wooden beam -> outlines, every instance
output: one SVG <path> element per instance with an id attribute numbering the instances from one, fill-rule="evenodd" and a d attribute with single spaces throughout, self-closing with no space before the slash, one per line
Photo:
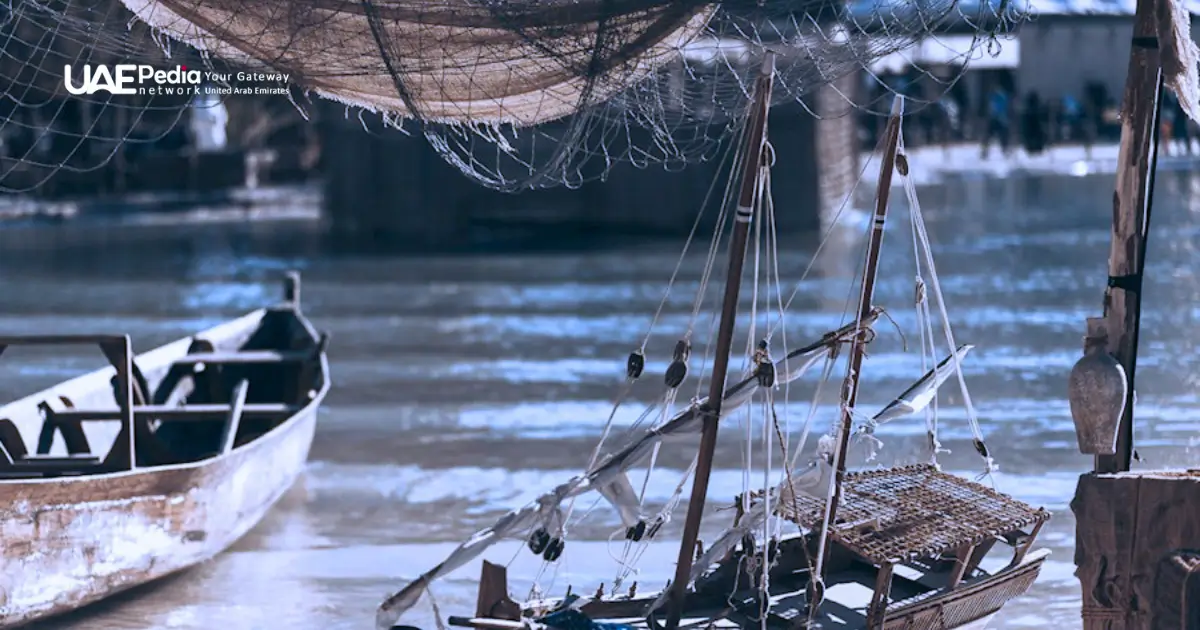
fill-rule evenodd
<path id="1" fill-rule="evenodd" d="M 998 538 L 990 538 L 975 546 L 966 566 L 964 575 L 969 575 L 978 568 L 999 540 Z"/>
<path id="2" fill-rule="evenodd" d="M 230 408 L 221 441 L 222 446 L 221 453 L 227 453 L 233 450 L 242 417 L 248 390 L 249 382 L 244 379 L 236 384 L 233 390 Z"/>
<path id="3" fill-rule="evenodd" d="M 312 355 L 312 351 L 289 351 L 285 352 L 262 350 L 255 351 L 221 352 L 204 352 L 185 355 L 173 363 L 182 365 L 193 364 L 258 364 L 300 362 L 310 359 Z"/>
<path id="4" fill-rule="evenodd" d="M 1018 543 L 1014 547 L 1014 554 L 1010 566 L 1015 566 L 1021 563 L 1032 547 L 1045 522 L 1044 520 L 1036 523 L 1029 534 L 1019 539 Z"/>
<path id="5" fill-rule="evenodd" d="M 958 586 L 966 575 L 971 563 L 976 545 L 965 545 L 957 550 L 955 558 L 955 562 L 948 579 L 948 588 L 952 589 Z"/>
<path id="6" fill-rule="evenodd" d="M 482 630 L 528 630 L 526 623 L 522 621 L 515 621 L 485 618 L 468 618 L 457 616 L 449 616 L 447 620 L 448 625 L 460 627 L 474 628 Z"/>
<path id="7" fill-rule="evenodd" d="M 1113 207 L 1112 239 L 1109 260 L 1109 279 L 1104 302 L 1108 351 L 1121 363 L 1126 373 L 1129 391 L 1119 426 L 1115 454 L 1096 456 L 1095 472 L 1110 473 L 1130 470 L 1133 450 L 1133 401 L 1146 239 L 1148 228 L 1158 136 L 1158 112 L 1161 99 L 1162 83 L 1156 20 L 1156 0 L 1137 0 L 1132 45 L 1122 106 L 1122 124 Z"/>
<path id="8" fill-rule="evenodd" d="M 145 404 L 145 394 L 135 382 L 133 356 L 130 336 L 124 335 L 117 338 L 99 342 L 100 349 L 116 369 L 118 416 L 122 423 L 117 439 L 106 458 L 106 464 L 116 467 L 123 467 L 131 471 L 137 468 L 136 446 L 135 439 L 136 432 L 134 406 L 138 404 Z"/>
<path id="9" fill-rule="evenodd" d="M 112 334 L 67 334 L 65 335 L 0 335 L 0 346 L 66 345 L 83 345 L 120 344 L 126 335 Z"/>
<path id="10" fill-rule="evenodd" d="M 886 617 L 886 612 L 889 600 L 894 567 L 892 563 L 885 563 L 879 567 L 874 591 L 870 605 L 867 612 L 867 630 L 883 630 Z"/>
<path id="11" fill-rule="evenodd" d="M 137 419 L 172 421 L 205 420 L 227 415 L 234 409 L 232 404 L 193 404 L 180 407 L 146 405 L 134 406 L 133 413 Z M 72 409 L 60 412 L 57 416 L 59 422 L 109 421 L 120 419 L 122 411 L 118 409 Z M 300 410 L 302 406 L 271 403 L 244 404 L 241 412 L 243 416 L 288 416 Z"/>

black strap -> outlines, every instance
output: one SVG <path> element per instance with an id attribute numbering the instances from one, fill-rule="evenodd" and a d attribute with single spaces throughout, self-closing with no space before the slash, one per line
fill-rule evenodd
<path id="1" fill-rule="evenodd" d="M 1136 48 L 1151 49 L 1159 49 L 1159 39 L 1155 36 L 1136 36 L 1132 38 L 1132 46 Z"/>
<path id="2" fill-rule="evenodd" d="M 1130 292 L 1140 292 L 1143 278 L 1142 274 L 1139 273 L 1121 276 L 1108 276 L 1107 287 L 1120 289 Z"/>

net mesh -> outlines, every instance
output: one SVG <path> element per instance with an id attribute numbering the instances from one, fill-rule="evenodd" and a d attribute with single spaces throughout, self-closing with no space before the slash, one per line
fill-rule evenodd
<path id="1" fill-rule="evenodd" d="M 848 3 L 825 0 L 739 0 L 717 4 L 692 0 L 10 0 L 0 6 L 4 91 L 0 138 L 4 145 L 0 190 L 32 189 L 58 170 L 92 170 L 112 158 L 123 143 L 187 143 L 179 124 L 199 93 L 274 102 L 273 115 L 308 118 L 313 95 L 345 103 L 347 116 L 374 117 L 388 131 L 424 136 L 438 153 L 482 185 L 508 191 L 603 179 L 615 164 L 684 164 L 710 158 L 734 136 L 748 109 L 749 89 L 767 51 L 775 53 L 775 102 L 796 101 L 817 116 L 882 110 L 895 88 L 874 73 L 880 60 L 955 32 L 956 42 L 944 45 L 938 72 L 915 65 L 925 77 L 923 92 L 906 94 L 920 103 L 956 80 L 966 59 L 995 51 L 997 38 L 1027 13 L 1017 0 L 871 0 Z M 65 79 L 77 90 L 104 78 L 100 65 L 116 75 L 116 64 L 143 64 L 154 70 L 187 69 L 187 74 L 134 81 L 135 94 L 70 93 Z M 808 107 L 816 91 L 853 72 L 877 89 L 838 91 L 839 107 Z M 287 86 L 283 90 L 241 98 L 235 89 L 270 83 Z M 293 106 L 285 114 L 276 103 Z"/>

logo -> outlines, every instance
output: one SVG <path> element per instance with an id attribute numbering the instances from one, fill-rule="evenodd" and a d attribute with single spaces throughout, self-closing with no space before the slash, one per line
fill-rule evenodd
<path id="1" fill-rule="evenodd" d="M 186 66 L 179 66 L 170 70 L 160 70 L 148 65 L 119 64 L 111 67 L 104 65 L 83 65 L 81 80 L 77 85 L 70 65 L 64 66 L 64 88 L 72 95 L 93 95 L 99 92 L 107 92 L 114 95 L 161 94 L 198 94 L 202 80 L 202 73 L 198 70 L 188 70 Z"/>

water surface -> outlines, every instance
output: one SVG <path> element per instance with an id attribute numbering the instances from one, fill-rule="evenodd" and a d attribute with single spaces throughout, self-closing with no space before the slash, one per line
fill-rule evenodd
<path id="1" fill-rule="evenodd" d="M 319 327 L 330 330 L 334 387 L 322 413 L 307 475 L 257 529 L 221 558 L 157 585 L 40 627 L 68 629 L 323 630 L 370 628 L 379 599 L 433 564 L 468 535 L 584 466 L 603 428 L 629 351 L 642 341 L 683 242 L 640 243 L 584 253 L 490 254 L 438 258 L 330 253 L 317 229 L 295 224 L 124 228 L 70 225 L 0 230 L 0 330 L 30 332 L 129 331 L 142 351 L 277 299 L 279 273 L 290 267 L 304 271 L 304 307 Z M 1078 628 L 1079 610 L 1072 560 L 1073 521 L 1068 506 L 1077 475 L 1090 465 L 1077 451 L 1065 398 L 1067 372 L 1081 349 L 1084 317 L 1099 314 L 1106 269 L 1112 179 L 1105 177 L 956 181 L 923 191 L 922 199 L 958 341 L 977 345 L 966 364 L 968 383 L 989 445 L 1000 463 L 997 487 L 1055 513 L 1040 539 L 1053 553 L 1033 593 L 1010 604 L 992 626 L 996 628 Z M 1159 176 L 1138 381 L 1138 448 L 1148 467 L 1197 465 L 1199 257 L 1193 248 L 1200 235 L 1200 176 L 1170 172 Z M 907 353 L 892 324 L 882 323 L 864 371 L 863 406 L 874 409 L 897 394 L 921 372 L 914 321 L 912 252 L 904 220 L 889 230 L 877 303 L 888 307 L 911 345 Z M 788 315 L 787 339 L 797 344 L 841 323 L 861 247 L 851 230 L 832 241 Z M 544 589 L 588 591 L 613 582 L 622 545 L 606 542 L 618 521 L 600 505 L 572 530 L 563 562 L 540 575 Z M 649 344 L 649 367 L 633 403 L 655 399 L 671 345 L 687 327 L 703 264 L 703 242 L 685 263 Z M 100 364 L 99 357 L 10 350 L 0 361 L 0 393 L 7 397 L 29 392 Z M 709 505 L 725 508 L 748 482 L 741 471 L 748 415 L 742 414 L 724 427 Z M 950 394 L 941 409 L 945 468 L 968 475 L 979 473 L 960 396 Z M 881 428 L 883 462 L 923 461 L 923 421 L 916 419 Z M 477 562 L 433 590 L 445 615 L 473 611 Z M 656 508 L 671 496 L 690 457 L 684 449 L 664 451 L 646 498 Z M 667 543 L 652 545 L 643 557 L 640 589 L 658 589 L 669 575 L 676 549 Z M 508 563 L 515 591 L 522 596 L 542 567 L 512 543 L 487 556 Z M 812 237 L 782 240 L 780 274 L 791 284 L 815 248 Z M 793 387 L 781 420 L 795 433 L 803 421 L 814 378 Z M 432 613 L 426 600 L 406 621 L 432 629 Z M 827 430 L 836 409 L 825 403 L 817 414 L 815 433 Z M 713 510 L 701 538 L 711 537 L 730 515 Z M 618 434 L 640 411 L 632 402 L 614 418 Z M 708 311 L 695 324 L 697 340 L 708 338 Z M 681 401 L 697 392 L 694 378 L 682 386 Z"/>

